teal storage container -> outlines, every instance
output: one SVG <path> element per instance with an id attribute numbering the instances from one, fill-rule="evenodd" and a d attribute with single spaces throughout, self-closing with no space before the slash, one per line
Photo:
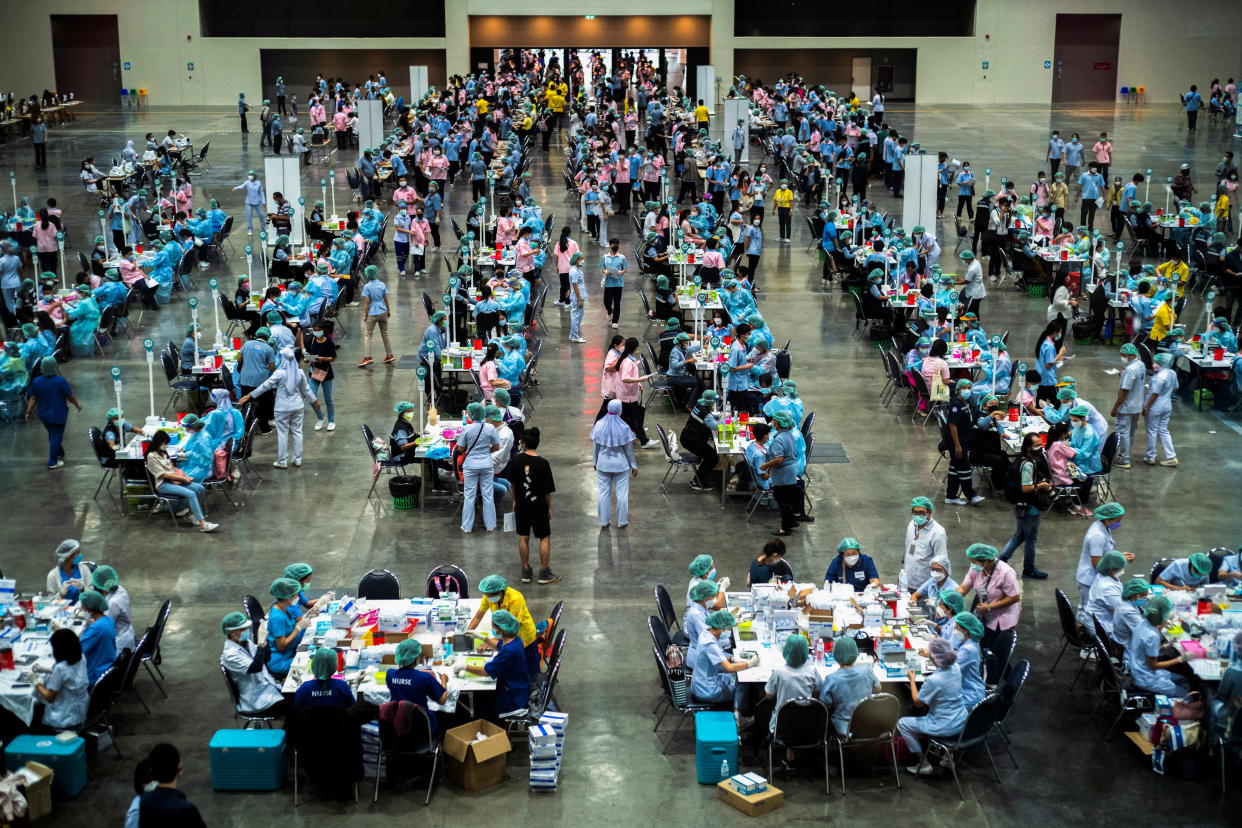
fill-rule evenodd
<path id="1" fill-rule="evenodd" d="M 706 711 L 695 713 L 696 769 L 697 781 L 702 784 L 715 784 L 738 772 L 738 735 L 734 713 L 727 711 Z M 722 762 L 727 762 L 728 774 L 721 775 Z"/>
<path id="2" fill-rule="evenodd" d="M 209 745 L 212 786 L 214 790 L 238 790 L 265 791 L 280 790 L 284 785 L 285 762 L 285 731 L 281 729 L 221 729 L 214 734 Z"/>
<path id="3" fill-rule="evenodd" d="M 52 789 L 54 795 L 60 798 L 71 798 L 80 793 L 87 785 L 87 769 L 85 739 L 76 737 L 63 742 L 50 735 L 27 735 L 16 736 L 5 748 L 4 760 L 6 769 L 15 770 L 23 766 L 28 761 L 35 761 L 52 768 L 54 773 Z"/>

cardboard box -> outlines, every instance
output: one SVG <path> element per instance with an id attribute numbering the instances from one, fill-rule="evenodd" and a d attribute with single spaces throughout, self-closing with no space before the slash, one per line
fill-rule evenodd
<path id="1" fill-rule="evenodd" d="M 28 809 L 27 817 L 32 822 L 52 812 L 52 784 L 54 773 L 52 768 L 34 761 L 28 761 L 20 772 L 28 779 L 24 784 Z"/>
<path id="2" fill-rule="evenodd" d="M 446 731 L 443 739 L 443 750 L 448 755 L 447 774 L 459 787 L 469 792 L 478 791 L 499 783 L 506 778 L 507 755 L 512 748 L 504 729 L 484 720 L 477 720 Z M 486 737 L 481 741 L 473 741 L 480 732 Z"/>
<path id="3" fill-rule="evenodd" d="M 738 792 L 729 784 L 728 779 L 718 783 L 716 787 L 717 798 L 749 816 L 758 816 L 775 810 L 783 805 L 783 792 L 775 787 L 769 787 L 760 793 L 749 795 L 744 795 Z"/>

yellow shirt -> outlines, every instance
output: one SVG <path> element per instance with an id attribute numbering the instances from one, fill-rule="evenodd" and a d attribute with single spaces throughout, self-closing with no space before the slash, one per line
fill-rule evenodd
<path id="1" fill-rule="evenodd" d="M 490 610 L 494 612 L 500 610 L 506 610 L 519 620 L 519 636 L 524 646 L 529 646 L 535 639 L 537 635 L 534 621 L 528 609 L 523 595 L 518 591 L 512 588 L 507 588 L 500 602 L 494 606 L 485 596 L 480 603 L 480 611 Z"/>
<path id="2" fill-rule="evenodd" d="M 1156 270 L 1158 275 L 1167 278 L 1172 282 L 1176 274 L 1176 285 L 1177 295 L 1180 299 L 1184 296 L 1185 286 L 1189 276 L 1189 268 L 1186 263 L 1170 260 L 1157 266 Z"/>
<path id="3" fill-rule="evenodd" d="M 550 92 L 547 98 L 548 108 L 555 113 L 561 113 L 565 105 L 565 98 L 558 92 Z"/>
<path id="4" fill-rule="evenodd" d="M 693 112 L 697 123 L 705 123 L 709 121 L 709 111 L 707 107 L 703 105 L 699 105 Z"/>
<path id="5" fill-rule="evenodd" d="M 488 101 L 484 98 L 480 97 L 477 101 L 476 105 L 480 115 L 486 115 L 489 107 Z"/>
<path id="6" fill-rule="evenodd" d="M 529 131 L 533 126 L 533 122 L 532 118 L 528 114 L 523 120 L 521 125 L 521 129 L 525 131 Z"/>
<path id="7" fill-rule="evenodd" d="M 780 208 L 790 208 L 793 202 L 794 194 L 792 190 L 788 188 L 778 188 L 773 194 L 772 198 L 775 207 Z"/>
<path id="8" fill-rule="evenodd" d="M 1154 314 L 1151 334 L 1150 338 L 1155 341 L 1162 341 L 1167 335 L 1170 328 L 1174 325 L 1176 318 L 1172 308 L 1168 302 L 1161 302 Z"/>
<path id="9" fill-rule="evenodd" d="M 562 81 L 557 87 L 559 94 L 563 97 L 568 94 L 569 88 L 567 84 Z"/>

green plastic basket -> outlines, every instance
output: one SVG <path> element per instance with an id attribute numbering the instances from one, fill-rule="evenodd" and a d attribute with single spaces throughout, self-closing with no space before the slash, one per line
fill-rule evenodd
<path id="1" fill-rule="evenodd" d="M 1033 298 L 1046 298 L 1046 289 L 1044 285 L 1028 285 L 1028 297 Z"/>

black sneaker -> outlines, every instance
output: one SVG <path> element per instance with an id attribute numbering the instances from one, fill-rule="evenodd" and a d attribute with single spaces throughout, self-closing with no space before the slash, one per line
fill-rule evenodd
<path id="1" fill-rule="evenodd" d="M 521 580 L 522 583 L 530 583 L 533 576 L 533 572 L 532 568 L 527 567 L 522 569 Z"/>
<path id="2" fill-rule="evenodd" d="M 696 480 L 692 480 L 689 486 L 692 490 L 701 492 L 710 490 L 709 488 L 703 485 Z"/>
<path id="3" fill-rule="evenodd" d="M 810 523 L 816 522 L 814 516 L 805 515 L 801 515 L 796 517 L 797 522 Z"/>
<path id="4" fill-rule="evenodd" d="M 1044 580 L 1048 578 L 1048 573 L 1036 569 L 1022 572 L 1022 578 L 1027 579 Z"/>
<path id="5" fill-rule="evenodd" d="M 545 570 L 541 570 L 539 574 L 538 583 L 544 585 L 559 582 L 561 578 L 549 569 Z"/>

